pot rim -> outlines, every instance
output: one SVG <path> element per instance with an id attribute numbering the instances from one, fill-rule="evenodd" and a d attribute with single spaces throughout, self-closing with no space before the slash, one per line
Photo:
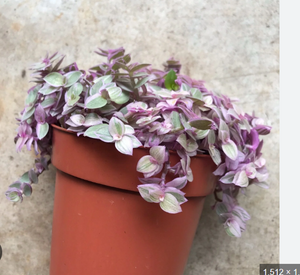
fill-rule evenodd
<path id="1" fill-rule="evenodd" d="M 76 133 L 61 127 L 61 126 L 55 124 L 51 124 L 51 127 L 53 127 L 58 130 L 72 135 L 77 135 Z M 190 157 L 193 158 L 207 158 L 211 159 L 211 156 L 208 154 L 197 154 L 197 155 Z M 147 147 L 141 146 L 136 148 L 132 149 L 150 149 L 150 147 Z M 168 149 L 173 154 L 177 154 L 176 151 Z M 89 139 L 91 138 L 87 137 L 86 137 L 82 135 L 81 137 Z M 101 141 L 100 138 L 99 141 Z"/>
<path id="2" fill-rule="evenodd" d="M 57 125 L 52 125 L 53 134 L 52 151 L 52 164 L 59 170 L 75 177 L 91 182 L 121 189 L 133 191 L 138 193 L 137 186 L 140 184 L 138 179 L 143 175 L 136 171 L 136 165 L 141 157 L 149 154 L 149 147 L 143 147 L 135 148 L 132 156 L 126 155 L 117 151 L 113 143 L 107 143 L 100 140 L 82 136 L 77 136 L 76 132 L 69 131 Z M 215 187 L 215 176 L 212 174 L 215 169 L 215 164 L 209 155 L 196 155 L 191 158 L 191 168 L 193 171 L 193 180 L 181 190 L 186 193 L 186 197 L 202 197 L 212 193 Z M 170 151 L 170 162 L 174 164 L 178 162 L 180 158 L 176 151 Z M 169 182 L 174 178 L 171 174 L 166 176 Z M 198 184 L 192 184 L 192 182 L 198 182 Z M 128 174 L 128 170 L 133 172 Z"/>

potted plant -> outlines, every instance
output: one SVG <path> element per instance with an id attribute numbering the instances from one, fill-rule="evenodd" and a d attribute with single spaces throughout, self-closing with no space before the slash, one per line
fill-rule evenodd
<path id="1" fill-rule="evenodd" d="M 57 169 L 50 270 L 51 274 L 166 274 L 182 274 L 202 209 L 205 196 L 214 192 L 216 201 L 213 207 L 229 236 L 240 237 L 250 216 L 237 202 L 237 194 L 253 184 L 265 188 L 268 175 L 261 151 L 263 144 L 258 135 L 268 135 L 272 127 L 266 126 L 261 118 L 243 112 L 235 99 L 207 90 L 203 82 L 180 74 L 181 64 L 172 58 L 164 64 L 164 71 L 152 68 L 150 64 L 130 63 L 131 58 L 123 48 L 111 50 L 99 49 L 96 53 L 107 58 L 107 62 L 94 66 L 87 71 L 80 70 L 76 63 L 60 68 L 64 57 L 57 53 L 46 57 L 39 63 L 33 65 L 35 86 L 28 90 L 24 109 L 18 119 L 19 127 L 15 141 L 18 152 L 26 145 L 28 151 L 33 147 L 36 154 L 35 166 L 10 185 L 5 196 L 13 202 L 22 201 L 24 196 L 30 196 L 39 175 L 45 171 L 51 162 Z"/>

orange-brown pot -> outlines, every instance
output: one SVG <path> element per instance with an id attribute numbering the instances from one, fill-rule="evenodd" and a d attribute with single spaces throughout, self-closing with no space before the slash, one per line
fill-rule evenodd
<path id="1" fill-rule="evenodd" d="M 191 166 L 195 180 L 182 189 L 189 201 L 182 205 L 183 212 L 174 215 L 163 212 L 157 204 L 147 202 L 138 194 L 137 186 L 142 175 L 136 171 L 137 162 L 144 155 L 150 154 L 147 148 L 135 148 L 132 156 L 123 155 L 115 149 L 114 144 L 110 144 L 80 136 L 53 125 L 53 146 L 52 163 L 57 168 L 53 220 L 50 275 L 167 275 L 182 275 L 184 270 L 206 196 L 214 191 L 215 183 L 212 175 L 215 165 L 208 156 L 197 156 L 192 158 Z M 171 165 L 177 162 L 179 157 L 175 154 L 171 154 Z"/>

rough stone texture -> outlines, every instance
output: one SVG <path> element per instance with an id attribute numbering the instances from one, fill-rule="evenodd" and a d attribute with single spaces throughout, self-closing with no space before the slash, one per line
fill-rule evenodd
<path id="1" fill-rule="evenodd" d="M 207 86 L 230 96 L 239 97 L 244 110 L 248 112 L 254 111 L 273 126 L 272 134 L 265 138 L 264 155 L 268 162 L 270 189 L 264 190 L 257 187 L 250 188 L 246 196 L 240 196 L 240 204 L 246 208 L 252 217 L 242 238 L 237 239 L 228 237 L 210 207 L 213 202 L 212 196 L 207 199 L 184 275 L 208 274 L 213 275 L 245 274 L 258 274 L 259 263 L 279 263 L 279 257 L 279 57 L 279 30 L 278 1 L 265 0 L 243 1 L 232 0 L 220 1 L 177 1 L 124 1 L 72 0 L 68 1 L 54 0 L 1 0 L 0 5 L 0 62 L 2 66 L 0 78 L 0 116 L 1 130 L 0 134 L 1 170 L 0 203 L 1 210 L 0 225 L 0 243 L 3 249 L 3 256 L 0 262 L 0 274 L 13 275 L 47 275 L 48 271 L 50 250 L 52 213 L 55 184 L 55 171 L 53 167 L 40 178 L 40 182 L 34 189 L 34 195 L 20 204 L 9 203 L 3 195 L 8 185 L 32 165 L 34 158 L 33 152 L 16 153 L 13 141 L 16 127 L 15 118 L 22 109 L 26 91 L 29 87 L 30 73 L 27 69 L 28 65 L 39 60 L 48 51 L 52 53 L 57 50 L 67 54 L 64 65 L 76 60 L 81 68 L 85 69 L 104 60 L 92 53 L 97 47 L 108 48 L 123 46 L 131 53 L 134 61 L 151 63 L 158 68 L 170 55 L 180 59 L 183 65 L 183 72 L 195 78 L 206 80 Z"/>

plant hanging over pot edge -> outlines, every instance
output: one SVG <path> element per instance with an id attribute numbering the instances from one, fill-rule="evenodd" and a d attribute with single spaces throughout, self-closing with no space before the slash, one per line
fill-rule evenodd
<path id="1" fill-rule="evenodd" d="M 195 80 L 185 75 L 180 74 L 181 64 L 172 58 L 164 64 L 165 71 L 154 69 L 148 64 L 130 63 L 131 58 L 122 47 L 114 50 L 99 49 L 96 53 L 107 58 L 107 62 L 91 67 L 87 72 L 78 68 L 76 62 L 60 69 L 64 56 L 56 53 L 31 67 L 34 73 L 36 85 L 29 89 L 25 104 L 25 108 L 18 119 L 19 127 L 15 141 L 18 152 L 25 144 L 29 151 L 33 147 L 36 154 L 35 167 L 24 174 L 7 189 L 6 197 L 13 202 L 22 201 L 24 196 L 31 196 L 33 184 L 38 182 L 38 177 L 51 163 L 51 149 L 52 139 L 50 124 L 54 124 L 83 136 L 115 144 L 115 148 L 121 153 L 132 156 L 133 149 L 143 146 L 149 148 L 149 155 L 144 156 L 137 162 L 137 171 L 144 174 L 144 178 L 139 178 L 141 184 L 137 186 L 139 193 L 147 202 L 159 204 L 162 210 L 172 214 L 181 212 L 181 205 L 187 201 L 181 189 L 194 180 L 190 166 L 191 157 L 200 154 L 209 154 L 217 166 L 214 174 L 218 179 L 214 194 L 217 202 L 213 206 L 229 235 L 239 237 L 246 227 L 246 221 L 250 219 L 250 215 L 238 205 L 236 197 L 239 191 L 245 192 L 248 186 L 254 184 L 268 189 L 266 162 L 261 153 L 263 142 L 258 136 L 270 134 L 271 127 L 264 124 L 261 118 L 243 112 L 236 103 L 237 100 L 207 90 L 203 81 Z M 169 160 L 169 150 L 176 151 L 181 160 L 171 167 Z M 170 172 L 175 178 L 167 183 L 165 176 Z"/>

